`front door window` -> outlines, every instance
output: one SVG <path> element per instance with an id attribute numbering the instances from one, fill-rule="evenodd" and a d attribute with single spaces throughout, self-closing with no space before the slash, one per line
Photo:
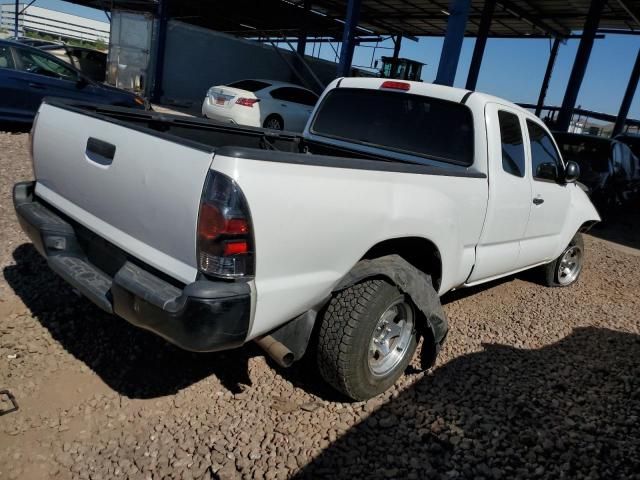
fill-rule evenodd
<path id="1" fill-rule="evenodd" d="M 47 56 L 25 49 L 16 49 L 22 70 L 26 72 L 60 79 L 73 81 L 77 80 L 78 75 L 74 70 L 66 66 L 61 62 Z"/>

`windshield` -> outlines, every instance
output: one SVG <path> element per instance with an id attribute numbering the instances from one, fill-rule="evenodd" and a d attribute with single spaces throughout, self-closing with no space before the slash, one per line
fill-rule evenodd
<path id="1" fill-rule="evenodd" d="M 378 147 L 384 149 L 465 166 L 472 165 L 474 149 L 473 122 L 470 110 L 462 104 L 429 97 L 396 92 L 362 89 L 338 88 L 328 93 L 320 107 L 311 128 L 311 132 L 318 135 Z"/>

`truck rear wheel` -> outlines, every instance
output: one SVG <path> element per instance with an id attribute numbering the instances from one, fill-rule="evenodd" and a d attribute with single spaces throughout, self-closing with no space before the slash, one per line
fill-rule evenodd
<path id="1" fill-rule="evenodd" d="M 566 287 L 575 283 L 578 279 L 583 268 L 584 256 L 584 245 L 581 233 L 577 233 L 558 258 L 552 262 L 544 266 L 545 282 L 547 286 L 554 287 Z"/>
<path id="2" fill-rule="evenodd" d="M 318 341 L 317 360 L 320 372 L 324 379 L 336 389 L 355 400 L 366 400 L 383 392 L 393 385 L 404 371 L 413 357 L 417 346 L 416 323 L 416 310 L 410 300 L 393 285 L 383 280 L 369 280 L 349 287 L 334 294 L 321 321 Z"/>

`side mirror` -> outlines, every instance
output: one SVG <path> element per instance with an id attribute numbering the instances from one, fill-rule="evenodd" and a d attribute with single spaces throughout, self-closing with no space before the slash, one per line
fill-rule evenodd
<path id="1" fill-rule="evenodd" d="M 558 181 L 558 168 L 554 162 L 549 162 L 545 163 L 539 164 L 536 170 L 535 175 L 537 178 L 549 180 L 554 181 Z"/>
<path id="2" fill-rule="evenodd" d="M 573 161 L 569 161 L 566 165 L 564 175 L 564 183 L 573 183 L 577 181 L 580 175 L 580 168 L 577 163 Z"/>
<path id="3" fill-rule="evenodd" d="M 89 84 L 89 81 L 83 76 L 78 76 L 78 78 L 76 82 L 76 87 L 79 89 L 81 89 L 85 87 Z"/>

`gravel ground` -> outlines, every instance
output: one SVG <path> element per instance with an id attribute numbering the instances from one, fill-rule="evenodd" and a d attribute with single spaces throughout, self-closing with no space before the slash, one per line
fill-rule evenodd
<path id="1" fill-rule="evenodd" d="M 49 270 L 17 226 L 10 199 L 11 184 L 31 176 L 26 134 L 0 134 L 0 269 L 0 387 L 13 391 L 21 410 L 0 417 L 0 479 L 79 478 L 283 479 L 288 478 L 640 478 L 640 346 L 639 325 L 640 257 L 631 240 L 625 247 L 587 235 L 587 262 L 580 283 L 570 289 L 548 289 L 537 284 L 534 276 L 528 275 L 449 295 L 444 299 L 452 328 L 436 367 L 425 373 L 414 368 L 387 394 L 366 402 L 348 403 L 324 386 L 316 371 L 303 363 L 285 371 L 273 366 L 255 346 L 218 354 L 190 354 L 103 312 L 75 294 Z"/>

